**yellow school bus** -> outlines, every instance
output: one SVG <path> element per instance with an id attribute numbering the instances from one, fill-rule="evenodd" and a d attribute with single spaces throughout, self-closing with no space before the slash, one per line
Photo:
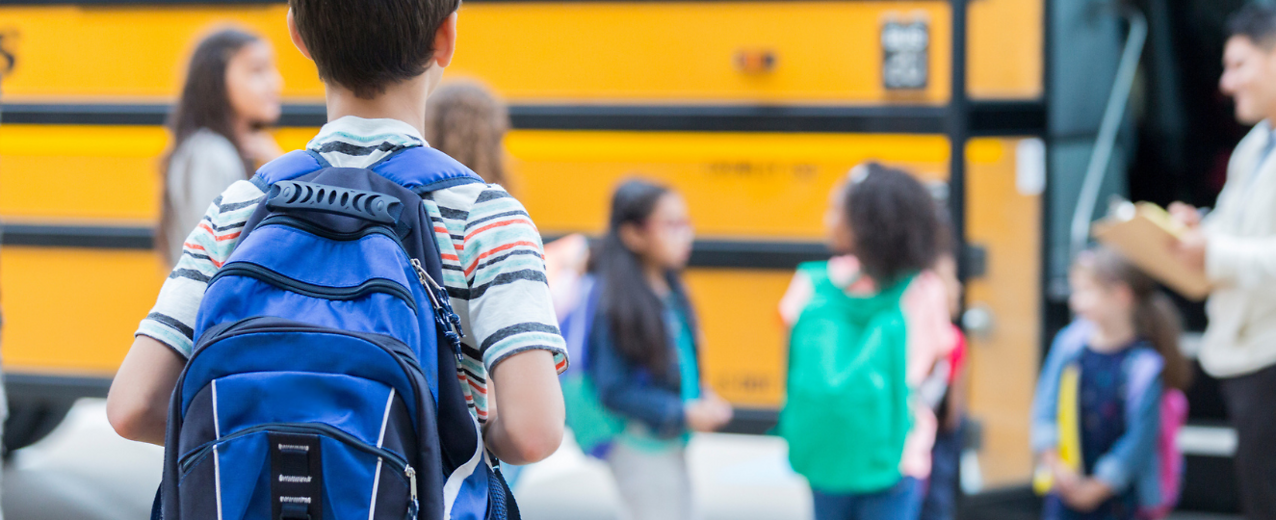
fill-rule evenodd
<path id="1" fill-rule="evenodd" d="M 670 184 L 688 197 L 698 238 L 687 277 L 705 329 L 705 375 L 716 390 L 739 407 L 735 431 L 766 432 L 784 398 L 787 341 L 776 308 L 797 263 L 826 257 L 820 220 L 830 189 L 854 165 L 871 159 L 905 168 L 931 183 L 946 198 L 962 243 L 971 331 L 971 415 L 981 426 L 977 458 L 983 490 L 1023 489 L 1031 474 L 1027 414 L 1046 336 L 1060 323 L 1046 319 L 1061 304 L 1047 295 L 1060 211 L 1046 204 L 1056 185 L 1047 117 L 1051 108 L 1048 31 L 1055 10 L 1047 0 L 802 0 L 530 1 L 470 0 L 461 7 L 458 51 L 448 76 L 482 79 L 510 103 L 514 129 L 506 139 L 512 172 L 509 189 L 522 200 L 546 237 L 604 229 L 609 191 L 620 179 L 639 175 Z M 15 443 L 28 442 L 56 423 L 70 398 L 103 394 L 166 274 L 152 248 L 159 196 L 158 160 L 168 141 L 162 123 L 179 89 L 183 65 L 198 36 L 223 23 L 254 30 L 273 43 L 285 81 L 286 107 L 276 135 L 284 149 L 301 147 L 325 120 L 321 84 L 312 65 L 292 48 L 284 23 L 286 5 L 275 0 L 0 0 L 0 44 L 16 61 L 0 85 L 4 101 L 0 132 L 0 216 L 4 225 L 0 278 L 4 312 L 3 360 L 17 415 Z M 1088 95 L 1105 100 L 1112 80 L 1100 74 Z M 1120 37 L 1095 58 L 1107 64 L 1120 54 Z"/>

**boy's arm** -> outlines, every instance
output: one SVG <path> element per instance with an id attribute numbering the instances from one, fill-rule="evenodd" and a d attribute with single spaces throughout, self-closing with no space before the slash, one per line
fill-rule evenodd
<path id="1" fill-rule="evenodd" d="M 139 326 L 134 343 L 114 379 L 108 397 L 108 420 L 122 437 L 162 445 L 170 395 L 178 376 L 193 348 L 195 318 L 209 280 L 229 257 L 248 218 L 262 199 L 263 193 L 249 181 L 240 181 L 233 184 L 210 205 L 204 217 L 183 244 L 183 253 L 161 289 L 155 306 Z"/>
<path id="2" fill-rule="evenodd" d="M 148 336 L 138 335 L 117 372 L 109 393 L 107 404 L 107 416 L 110 423 L 120 436 L 131 440 L 159 445 L 164 445 L 168 406 L 176 381 L 186 361 L 172 348 Z"/>
<path id="3" fill-rule="evenodd" d="M 489 391 L 495 393 L 494 406 L 490 409 L 485 438 L 487 447 L 503 461 L 513 464 L 527 464 L 541 460 L 552 454 L 561 444 L 565 414 L 564 404 L 552 353 L 545 350 L 529 350 L 508 357 L 493 370 Z"/>
<path id="4" fill-rule="evenodd" d="M 486 431 L 487 446 L 498 457 L 513 463 L 535 462 L 552 454 L 561 443 L 565 420 L 564 404 L 556 374 L 567 367 L 565 344 L 559 332 L 546 276 L 540 235 L 521 204 L 500 187 L 489 186 L 479 192 L 466 213 L 464 230 L 459 230 L 463 238 L 460 260 L 469 288 L 466 304 L 471 340 L 479 352 L 495 395 L 495 413 L 489 413 Z"/>

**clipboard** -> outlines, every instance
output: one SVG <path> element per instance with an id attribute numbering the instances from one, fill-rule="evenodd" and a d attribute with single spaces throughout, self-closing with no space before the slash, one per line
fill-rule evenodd
<path id="1" fill-rule="evenodd" d="M 1109 216 L 1095 223 L 1092 228 L 1092 236 L 1104 245 L 1115 250 L 1143 271 L 1172 290 L 1193 301 L 1203 301 L 1209 294 L 1211 287 L 1205 273 L 1181 263 L 1171 250 L 1174 244 L 1187 229 L 1172 219 L 1165 210 L 1154 204 L 1145 202 L 1137 203 L 1124 202 L 1115 206 Z"/>

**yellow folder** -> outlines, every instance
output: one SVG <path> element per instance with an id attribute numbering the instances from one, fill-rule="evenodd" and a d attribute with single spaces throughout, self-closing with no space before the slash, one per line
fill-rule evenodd
<path id="1" fill-rule="evenodd" d="M 1082 459 L 1080 438 L 1079 405 L 1079 367 L 1070 364 L 1064 370 L 1060 377 L 1057 412 L 1057 426 L 1059 431 L 1058 454 L 1060 462 L 1078 474 L 1082 472 Z M 1053 475 L 1048 467 L 1037 467 L 1033 480 L 1034 491 L 1040 495 L 1046 495 L 1054 488 Z"/>

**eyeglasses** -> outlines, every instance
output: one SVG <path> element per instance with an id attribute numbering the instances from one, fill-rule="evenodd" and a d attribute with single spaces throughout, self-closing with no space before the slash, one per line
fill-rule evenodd
<path id="1" fill-rule="evenodd" d="M 683 219 L 677 220 L 650 220 L 647 225 L 662 232 L 677 236 L 690 236 L 694 235 L 694 228 L 690 220 Z"/>

